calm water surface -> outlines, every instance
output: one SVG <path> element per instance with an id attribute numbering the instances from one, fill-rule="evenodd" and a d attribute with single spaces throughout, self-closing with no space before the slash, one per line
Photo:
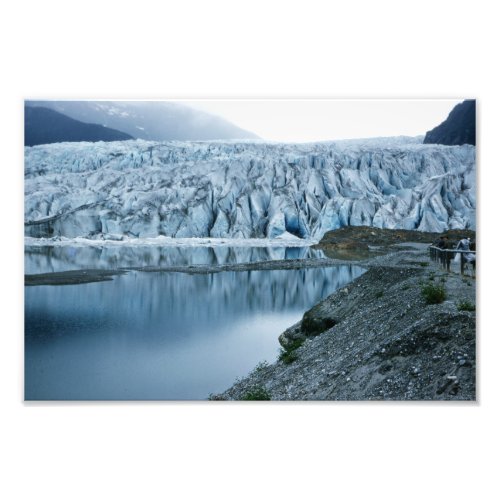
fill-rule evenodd
<path id="1" fill-rule="evenodd" d="M 190 275 L 182 273 L 147 273 L 133 272 L 115 277 L 113 281 L 69 286 L 37 286 L 25 288 L 25 399 L 33 400 L 128 400 L 206 399 L 209 394 L 226 390 L 238 376 L 244 376 L 260 361 L 274 362 L 279 350 L 278 337 L 281 332 L 300 319 L 303 313 L 314 304 L 361 274 L 363 270 L 356 266 L 340 266 L 335 268 L 292 270 L 227 272 L 205 275 Z M 237 262 L 319 256 L 308 249 L 247 249 L 227 248 L 217 254 L 209 248 L 197 249 L 120 249 L 109 252 L 91 249 L 56 248 L 43 250 L 37 247 L 34 253 L 27 249 L 25 263 L 27 273 L 90 267 L 117 267 L 125 265 L 193 264 Z"/>

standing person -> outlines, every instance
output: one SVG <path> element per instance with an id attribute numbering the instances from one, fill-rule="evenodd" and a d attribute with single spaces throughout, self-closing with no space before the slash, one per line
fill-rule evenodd
<path id="1" fill-rule="evenodd" d="M 467 250 L 467 252 L 470 248 L 470 239 L 463 237 L 464 238 L 460 239 L 456 247 L 456 250 Z M 455 263 L 459 263 L 461 259 L 461 255 L 459 255 L 463 252 L 456 252 L 455 254 L 454 261 Z"/>
<path id="2" fill-rule="evenodd" d="M 443 236 L 440 236 L 438 241 L 436 245 L 438 248 L 443 249 L 444 249 L 446 244 L 445 240 Z"/>
<path id="3" fill-rule="evenodd" d="M 465 238 L 464 236 L 464 238 L 460 240 L 456 248 L 457 250 L 461 250 L 465 251 L 464 255 L 465 263 L 467 264 L 471 263 L 475 264 L 475 254 L 471 253 L 470 254 L 471 248 L 471 242 L 470 238 Z M 460 253 L 457 253 L 455 259 L 458 262 L 460 262 Z"/>
<path id="4" fill-rule="evenodd" d="M 465 238 L 465 237 L 459 241 L 457 246 L 456 249 L 457 250 L 464 250 L 469 251 L 470 249 L 470 238 Z"/>
<path id="5" fill-rule="evenodd" d="M 468 263 L 472 263 L 474 269 L 476 259 L 476 255 L 475 253 L 476 249 L 476 245 L 475 240 L 471 242 L 469 237 L 469 248 L 471 253 L 469 253 L 465 254 L 465 258 L 467 262 Z"/>

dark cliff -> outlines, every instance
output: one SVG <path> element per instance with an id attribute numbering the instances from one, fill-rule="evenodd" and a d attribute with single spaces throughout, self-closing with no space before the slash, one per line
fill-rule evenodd
<path id="1" fill-rule="evenodd" d="M 424 143 L 449 145 L 476 144 L 476 104 L 475 100 L 467 100 L 454 107 L 445 121 L 430 131 L 427 132 L 424 139 Z"/>

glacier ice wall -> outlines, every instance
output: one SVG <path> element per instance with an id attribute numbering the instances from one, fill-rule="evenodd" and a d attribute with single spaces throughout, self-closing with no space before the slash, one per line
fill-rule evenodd
<path id="1" fill-rule="evenodd" d="M 370 225 L 382 228 L 400 228 L 439 232 L 448 228 L 475 228 L 475 147 L 420 144 L 418 140 L 395 140 L 302 144 L 288 144 L 232 142 L 159 142 L 132 141 L 108 143 L 64 143 L 25 148 L 25 229 L 28 236 L 103 237 L 154 237 L 160 235 L 179 237 L 273 238 L 290 234 L 302 238 L 320 238 L 326 231 L 348 225 Z"/>

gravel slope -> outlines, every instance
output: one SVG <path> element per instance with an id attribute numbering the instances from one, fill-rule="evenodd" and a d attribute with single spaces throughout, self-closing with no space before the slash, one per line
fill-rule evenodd
<path id="1" fill-rule="evenodd" d="M 475 383 L 476 359 L 475 334 L 476 312 L 459 310 L 458 303 L 465 302 L 475 305 L 475 277 L 446 272 L 429 260 L 426 244 L 416 244 L 410 248 L 358 263 L 369 269 L 364 275 L 318 304 L 305 314 L 303 320 L 280 335 L 280 342 L 284 347 L 298 341 L 304 343 L 292 353 L 297 359 L 288 364 L 279 360 L 272 365 L 261 365 L 221 395 L 211 395 L 212 400 L 241 400 L 257 389 L 264 389 L 272 400 L 476 400 Z M 425 283 L 444 284 L 447 298 L 442 303 L 427 305 L 420 290 Z"/>

